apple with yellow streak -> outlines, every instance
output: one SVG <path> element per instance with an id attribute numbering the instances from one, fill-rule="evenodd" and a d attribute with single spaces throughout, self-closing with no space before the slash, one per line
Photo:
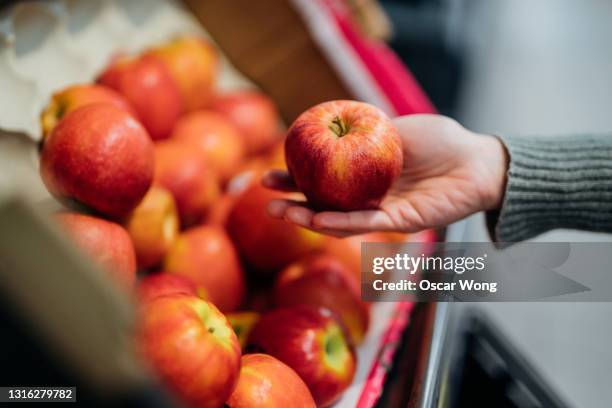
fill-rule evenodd
<path id="1" fill-rule="evenodd" d="M 218 309 L 211 303 L 194 296 L 173 295 L 160 297 L 149 302 L 142 303 L 138 315 L 136 337 L 139 352 L 166 386 L 171 391 L 189 406 L 205 408 L 219 408 L 230 397 L 239 375 L 241 353 L 239 343 L 228 321 Z"/>
<path id="2" fill-rule="evenodd" d="M 298 187 L 307 198 L 310 205 L 319 210 L 355 211 L 377 208 L 381 201 L 400 174 L 403 163 L 402 145 L 398 133 L 390 119 L 380 109 L 368 104 L 355 101 L 340 100 L 321 103 L 309 109 L 298 117 L 288 131 L 285 146 L 285 154 L 288 169 Z"/>
<path id="3" fill-rule="evenodd" d="M 161 262 L 171 245 L 178 236 L 180 223 L 175 203 L 172 194 L 160 186 L 152 186 L 138 206 L 133 210 L 126 223 L 126 228 L 134 244 L 138 263 L 141 268 L 148 268 Z"/>

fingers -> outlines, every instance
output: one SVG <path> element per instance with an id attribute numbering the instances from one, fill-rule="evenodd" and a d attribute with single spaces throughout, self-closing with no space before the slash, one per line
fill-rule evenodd
<path id="1" fill-rule="evenodd" d="M 317 232 L 342 237 L 367 232 L 376 231 L 393 230 L 393 223 L 387 214 L 382 211 L 376 210 L 371 211 L 337 212 L 325 212 L 317 213 L 306 207 L 306 203 L 289 200 L 272 200 L 268 206 L 268 211 L 270 215 L 276 218 L 281 218 Z"/>
<path id="2" fill-rule="evenodd" d="M 292 178 L 286 171 L 280 170 L 271 170 L 264 175 L 262 179 L 262 183 L 265 187 L 282 191 L 293 192 L 297 191 L 297 188 L 294 183 Z"/>

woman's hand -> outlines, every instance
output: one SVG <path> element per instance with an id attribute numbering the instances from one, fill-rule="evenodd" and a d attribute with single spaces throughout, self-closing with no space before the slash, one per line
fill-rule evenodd
<path id="1" fill-rule="evenodd" d="M 499 208 L 502 202 L 508 161 L 507 154 L 501 142 L 496 138 L 471 132 L 452 119 L 437 115 L 411 115 L 395 119 L 394 123 L 402 139 L 404 166 L 399 178 L 376 210 L 345 212 L 324 211 L 316 213 L 307 207 L 306 203 L 287 200 L 275 200 L 269 203 L 268 210 L 271 216 L 287 220 L 316 231 L 338 236 L 343 236 L 374 231 L 391 231 L 414 232 L 429 228 L 445 226 L 478 211 Z M 288 173 L 281 171 L 272 171 L 263 178 L 263 185 L 285 191 L 297 191 Z"/>

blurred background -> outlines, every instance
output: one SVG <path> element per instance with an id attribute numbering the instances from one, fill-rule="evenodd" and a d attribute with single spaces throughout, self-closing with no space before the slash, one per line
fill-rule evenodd
<path id="1" fill-rule="evenodd" d="M 394 24 L 395 34 L 391 44 L 417 76 L 439 109 L 475 131 L 492 134 L 554 135 L 567 133 L 610 132 L 612 136 L 612 2 L 605 0 L 543 0 L 537 1 L 509 0 L 492 1 L 480 0 L 383 0 L 383 4 Z M 569 404 L 579 407 L 607 407 L 612 396 L 609 386 L 612 355 L 609 346 L 612 335 L 612 304 L 603 303 L 480 303 L 476 305 L 454 304 L 454 309 L 477 308 L 484 310 Z M 555 230 L 536 239 L 540 241 L 611 241 L 610 235 Z M 464 241 L 487 241 L 482 214 L 468 218 Z"/>

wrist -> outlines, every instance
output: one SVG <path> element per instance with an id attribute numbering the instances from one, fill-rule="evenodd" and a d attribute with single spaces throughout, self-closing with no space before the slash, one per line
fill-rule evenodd
<path id="1" fill-rule="evenodd" d="M 482 184 L 480 190 L 482 193 L 481 201 L 483 210 L 491 210 L 501 208 L 505 193 L 509 163 L 509 155 L 502 141 L 497 137 L 488 135 L 476 134 L 478 145 L 474 153 L 477 155 L 477 159 L 480 164 L 478 172 L 482 172 L 479 179 Z"/>

